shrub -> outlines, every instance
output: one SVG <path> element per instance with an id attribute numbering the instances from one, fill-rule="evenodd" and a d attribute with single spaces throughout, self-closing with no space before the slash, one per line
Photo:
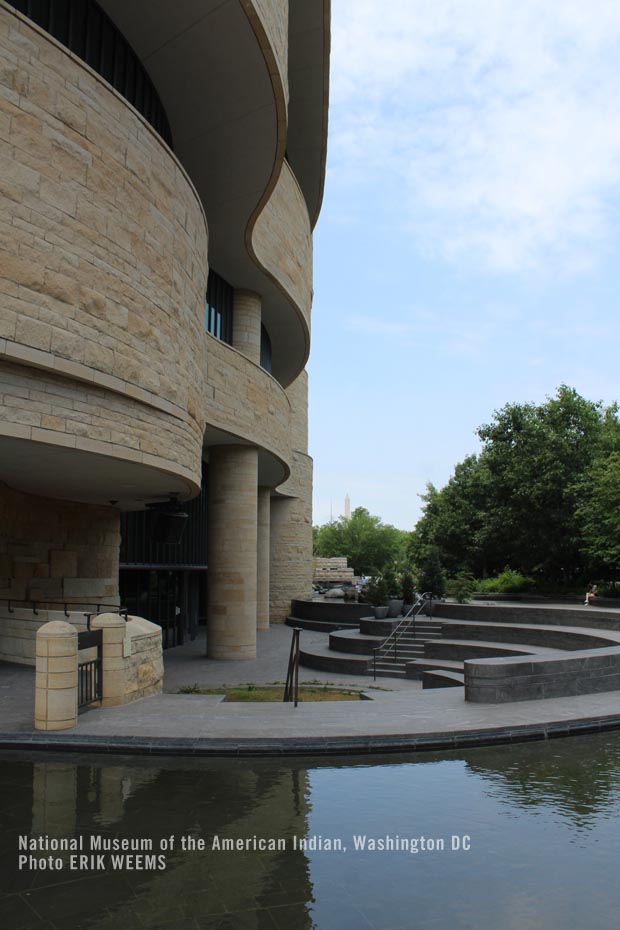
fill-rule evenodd
<path id="1" fill-rule="evenodd" d="M 466 572 L 462 571 L 446 582 L 446 591 L 448 596 L 452 597 L 459 603 L 466 603 L 470 600 L 473 593 L 477 586 L 476 582 L 472 575 Z"/>
<path id="2" fill-rule="evenodd" d="M 520 593 L 531 589 L 534 584 L 534 580 L 507 566 L 501 573 L 494 577 L 491 577 L 477 581 L 475 585 L 475 590 L 481 593 Z"/>
<path id="3" fill-rule="evenodd" d="M 362 594 L 366 602 L 374 606 L 387 606 L 389 599 L 389 589 L 383 577 L 379 576 L 368 583 L 363 590 Z"/>
<path id="4" fill-rule="evenodd" d="M 617 586 L 617 583 L 604 583 L 599 586 L 599 595 L 603 597 L 610 598 L 620 598 L 620 587 Z"/>

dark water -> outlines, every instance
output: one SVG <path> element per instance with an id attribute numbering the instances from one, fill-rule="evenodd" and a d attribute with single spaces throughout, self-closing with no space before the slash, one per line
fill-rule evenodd
<path id="1" fill-rule="evenodd" d="M 0 757 L 0 927 L 4 930 L 156 930 L 370 930 L 409 930 L 413 927 L 578 930 L 615 927 L 620 919 L 620 735 L 613 734 L 471 751 L 441 757 L 429 755 L 404 758 L 276 761 L 247 760 L 187 761 L 61 757 Z M 82 837 L 83 852 L 19 849 L 19 837 L 58 841 Z M 153 850 L 100 851 L 89 846 L 125 838 L 145 841 Z M 370 840 L 398 847 L 370 850 Z M 240 841 L 241 849 L 225 850 L 225 840 Z"/>

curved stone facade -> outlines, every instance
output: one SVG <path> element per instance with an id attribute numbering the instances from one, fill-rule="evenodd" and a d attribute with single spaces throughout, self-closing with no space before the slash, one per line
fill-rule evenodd
<path id="1" fill-rule="evenodd" d="M 257 258 L 302 314 L 304 322 L 308 328 L 312 296 L 312 235 L 306 202 L 289 165 L 283 161 L 281 173 L 271 196 L 257 221 L 253 231 L 252 242 Z"/>
<path id="2" fill-rule="evenodd" d="M 288 47 L 289 5 L 288 0 L 242 0 L 244 6 L 251 17 L 257 13 L 268 38 L 270 48 L 277 63 L 279 78 L 285 90 L 286 97 L 288 100 Z"/>
<path id="3" fill-rule="evenodd" d="M 11 6 L 0 0 L 0 385 L 0 510 L 13 507 L 15 493 L 25 500 L 22 519 L 0 528 L 1 591 L 18 600 L 45 594 L 51 611 L 64 599 L 118 598 L 119 513 L 206 492 L 211 578 L 208 613 L 212 657 L 253 657 L 257 631 L 286 616 L 290 597 L 307 595 L 311 576 L 312 463 L 307 454 L 307 380 L 303 367 L 308 354 L 312 295 L 312 234 L 306 199 L 285 156 L 289 126 L 289 3 L 285 0 L 205 1 L 201 18 L 163 3 L 98 1 L 148 74 L 171 131 L 174 153 L 142 115 L 95 70 Z M 308 18 L 313 56 L 324 70 L 328 44 L 328 0 L 303 0 L 322 16 Z M 53 514 L 56 535 L 45 549 L 31 515 Z M 233 294 L 231 317 L 205 303 L 215 280 L 220 294 Z M 91 541 L 87 524 L 95 509 L 110 524 L 104 540 Z M 93 544 L 112 552 L 91 574 Z M 324 158 L 314 166 L 312 182 L 322 187 Z M 303 93 L 295 106 L 297 127 L 305 120 Z M 307 116 L 307 135 L 313 135 L 316 113 Z M 295 68 L 302 66 L 299 40 Z M 21 662 L 29 649 L 19 643 Z"/>
<path id="4" fill-rule="evenodd" d="M 3 193 L 12 205 L 0 218 L 0 336 L 0 352 L 7 358 L 35 366 L 42 391 L 49 371 L 52 382 L 73 390 L 75 382 L 85 382 L 89 388 L 75 387 L 89 437 L 123 447 L 123 434 L 130 432 L 129 457 L 138 449 L 172 463 L 182 462 L 184 473 L 199 474 L 202 437 L 187 414 L 189 390 L 203 375 L 192 348 L 202 339 L 204 294 L 208 264 L 208 235 L 202 206 L 184 170 L 144 119 L 90 69 L 36 28 L 1 9 L 0 49 L 11 63 L 0 89 L 7 146 L 0 153 Z M 144 406 L 161 410 L 175 427 L 148 444 L 128 422 L 155 418 Z M 49 417 L 44 428 L 63 444 L 68 430 Z M 117 420 L 116 439 L 109 439 Z"/>
<path id="5" fill-rule="evenodd" d="M 241 352 L 207 335 L 208 344 L 207 359 L 206 402 L 203 407 L 207 427 L 212 426 L 238 438 L 246 440 L 271 452 L 278 458 L 286 463 L 290 462 L 290 436 L 291 406 L 286 391 L 264 369 L 244 356 Z"/>

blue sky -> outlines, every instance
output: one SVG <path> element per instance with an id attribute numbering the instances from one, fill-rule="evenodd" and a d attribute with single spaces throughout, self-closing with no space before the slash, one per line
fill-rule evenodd
<path id="1" fill-rule="evenodd" d="M 479 447 L 474 431 L 507 401 L 540 401 L 565 382 L 590 399 L 608 402 L 620 397 L 618 381 L 620 265 L 620 5 L 606 0 L 547 2 L 537 0 L 389 0 L 332 0 L 332 50 L 330 128 L 325 196 L 315 235 L 315 289 L 310 376 L 310 452 L 314 459 L 314 523 L 322 523 L 344 512 L 344 496 L 404 530 L 414 527 L 427 481 L 443 486 L 458 461 Z"/>

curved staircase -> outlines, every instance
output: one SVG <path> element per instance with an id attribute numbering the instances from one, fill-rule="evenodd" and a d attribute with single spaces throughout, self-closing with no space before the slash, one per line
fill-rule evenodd
<path id="1" fill-rule="evenodd" d="M 476 619 L 452 619 L 447 616 L 429 617 L 420 613 L 415 617 L 380 620 L 360 615 L 368 610 L 368 606 L 322 602 L 320 606 L 304 607 L 304 602 L 296 601 L 287 623 L 314 631 L 319 629 L 327 634 L 325 643 L 300 648 L 300 662 L 302 666 L 340 673 L 421 680 L 424 688 L 452 687 L 464 685 L 464 662 L 470 659 L 532 656 L 543 657 L 583 650 L 620 646 L 620 617 L 600 617 L 603 628 L 592 626 L 592 611 L 571 611 L 564 616 L 573 624 L 581 620 L 585 626 L 561 625 L 562 618 L 548 608 L 545 613 L 518 616 L 519 620 L 532 618 L 533 623 L 514 622 L 517 618 L 507 618 L 502 607 L 487 605 L 475 614 Z M 454 613 L 461 613 L 460 605 L 441 604 L 441 613 L 445 614 L 454 606 Z"/>

